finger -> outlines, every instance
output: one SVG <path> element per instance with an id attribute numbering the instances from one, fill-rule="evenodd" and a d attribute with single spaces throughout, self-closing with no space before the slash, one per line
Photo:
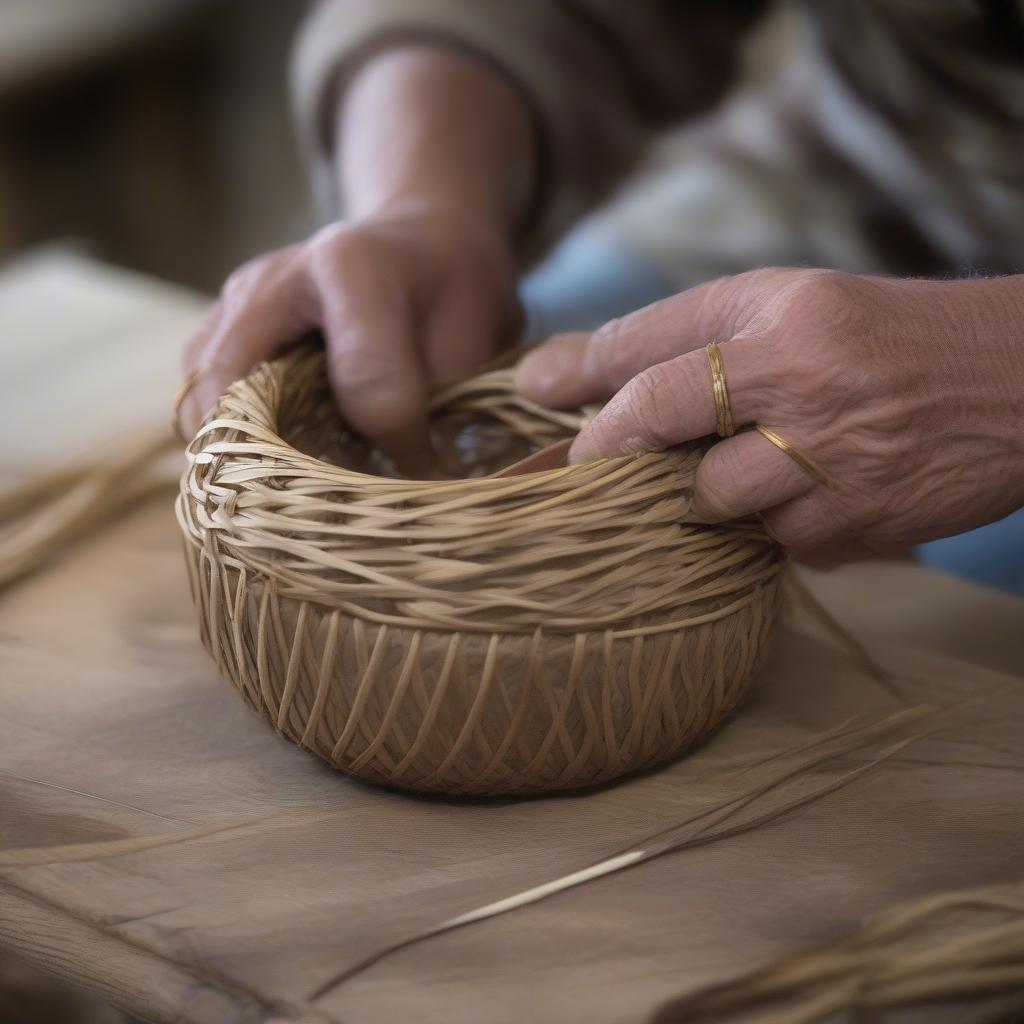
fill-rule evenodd
<path id="1" fill-rule="evenodd" d="M 693 502 L 693 514 L 699 521 L 713 523 L 742 517 L 776 506 L 807 493 L 818 484 L 792 459 L 756 432 L 748 431 L 719 442 L 710 448 L 697 469 Z"/>
<path id="2" fill-rule="evenodd" d="M 476 289 L 451 289 L 436 305 L 430 314 L 421 351 L 430 385 L 436 388 L 465 378 L 498 355 L 500 351 L 515 341 L 521 314 L 511 303 L 503 306 L 489 295 L 478 293 Z"/>
<path id="3" fill-rule="evenodd" d="M 849 560 L 861 560 L 878 556 L 856 533 L 842 515 L 833 497 L 820 487 L 761 513 L 771 535 L 803 561 L 825 567 Z"/>
<path id="4" fill-rule="evenodd" d="M 554 407 L 576 406 L 608 398 L 643 369 L 706 346 L 711 341 L 723 341 L 737 333 L 757 292 L 765 286 L 765 274 L 715 279 L 608 323 L 589 335 L 577 333 L 558 336 L 536 349 L 522 361 L 517 377 L 517 386 L 529 399 Z"/>
<path id="5" fill-rule="evenodd" d="M 202 353 L 220 321 L 223 313 L 222 303 L 218 301 L 211 306 L 200 325 L 183 347 L 181 363 L 182 379 L 181 387 L 175 398 L 172 409 L 172 420 L 179 435 L 186 441 L 194 435 L 198 429 L 204 414 L 192 393 L 204 374 L 201 358 Z"/>
<path id="6" fill-rule="evenodd" d="M 212 406 L 229 385 L 244 376 L 254 365 L 273 356 L 315 326 L 314 304 L 309 301 L 309 283 L 295 246 L 247 264 L 231 275 L 224 287 L 221 298 L 200 330 L 188 344 L 185 358 L 191 371 L 200 374 L 182 402 L 179 419 L 185 432 L 194 433 Z"/>
<path id="7" fill-rule="evenodd" d="M 575 463 L 663 449 L 673 445 L 715 433 L 716 421 L 712 376 L 706 352 L 702 348 L 649 367 L 631 378 L 579 434 L 570 453 L 570 462 Z M 750 338 L 737 338 L 719 347 L 727 375 L 733 419 L 738 424 L 755 421 L 759 410 L 757 341 Z"/>
<path id="8" fill-rule="evenodd" d="M 368 261 L 350 259 L 342 257 L 317 269 L 316 274 L 327 346 L 329 381 L 342 416 L 354 431 L 407 468 L 429 462 L 430 443 L 426 412 L 429 393 L 426 373 L 417 348 L 413 312 L 406 297 Z"/>
<path id="9" fill-rule="evenodd" d="M 588 374 L 584 374 L 581 369 L 586 361 L 586 353 L 594 335 L 587 332 L 572 332 L 553 337 L 528 353 L 519 363 L 516 370 L 516 388 L 527 398 L 550 408 L 561 409 L 576 408 L 594 400 L 594 395 L 598 387 Z"/>
<path id="10" fill-rule="evenodd" d="M 217 299 L 211 306 L 202 320 L 201 324 L 187 341 L 182 352 L 182 375 L 187 377 L 199 369 L 201 354 L 211 335 L 217 327 L 223 313 L 223 303 Z"/>

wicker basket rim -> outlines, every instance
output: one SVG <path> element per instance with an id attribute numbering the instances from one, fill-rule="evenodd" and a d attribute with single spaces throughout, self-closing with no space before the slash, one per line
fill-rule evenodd
<path id="1" fill-rule="evenodd" d="M 210 572 L 229 567 L 268 582 L 275 592 L 376 622 L 447 631 L 504 632 L 613 630 L 618 636 L 662 632 L 725 615 L 753 601 L 782 567 L 780 551 L 755 522 L 703 525 L 690 519 L 690 496 L 700 452 L 676 450 L 548 469 L 516 476 L 417 481 L 378 476 L 329 463 L 304 452 L 280 436 L 278 420 L 289 385 L 298 404 L 289 411 L 301 421 L 327 424 L 322 353 L 305 349 L 261 366 L 230 388 L 190 446 L 177 512 L 187 539 L 208 551 Z M 435 398 L 435 404 L 451 403 L 458 412 L 483 410 L 538 447 L 580 425 L 583 413 L 552 413 L 524 402 L 514 389 L 511 369 L 455 384 Z"/>
<path id="2" fill-rule="evenodd" d="M 306 466 L 310 472 L 328 480 L 346 483 L 356 480 L 383 490 L 430 490 L 437 493 L 464 485 L 469 478 L 480 491 L 506 489 L 510 478 L 491 475 L 446 480 L 383 476 L 324 461 L 295 447 L 282 436 L 277 423 L 282 397 L 278 389 L 276 401 L 268 407 L 271 417 L 239 419 L 220 416 L 206 420 L 186 447 L 187 452 L 197 463 L 210 462 L 220 449 L 200 443 L 206 437 L 219 430 L 241 430 L 251 434 L 255 428 L 266 435 L 266 442 L 278 447 L 298 466 Z M 497 369 L 438 389 L 431 396 L 429 407 L 433 411 L 463 396 L 468 391 L 508 393 L 512 370 Z M 575 464 L 517 474 L 514 480 L 567 479 L 586 474 L 586 466 L 622 466 L 635 462 L 653 463 L 669 457 L 666 452 L 648 452 L 594 460 L 584 465 Z M 275 360 L 264 361 L 256 366 L 245 381 L 253 385 L 265 374 L 279 373 L 282 377 L 309 356 L 307 351 L 297 349 Z M 526 411 L 568 424 L 569 419 L 577 420 L 572 426 L 578 430 L 585 418 L 545 409 L 518 395 L 517 403 Z"/>

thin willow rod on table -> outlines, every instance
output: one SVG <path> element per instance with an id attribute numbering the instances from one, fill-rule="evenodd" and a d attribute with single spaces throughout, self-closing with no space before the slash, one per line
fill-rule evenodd
<path id="1" fill-rule="evenodd" d="M 431 422 L 439 458 L 438 479 L 414 480 L 391 476 L 388 462 L 341 428 L 328 392 L 323 353 L 304 347 L 258 369 L 223 396 L 189 447 L 177 508 L 202 637 L 221 671 L 276 729 L 334 765 L 371 780 L 417 790 L 468 794 L 537 792 L 590 785 L 673 758 L 712 729 L 739 700 L 765 654 L 776 611 L 783 553 L 755 521 L 709 526 L 691 521 L 690 501 L 700 448 L 626 457 L 502 478 L 493 472 L 579 430 L 586 413 L 546 410 L 522 399 L 514 390 L 512 369 L 495 370 L 441 391 L 431 402 Z"/>
<path id="2" fill-rule="evenodd" d="M 174 486 L 174 473 L 160 473 L 159 460 L 178 446 L 175 437 L 169 432 L 152 439 L 110 465 L 83 465 L 50 473 L 0 497 L 0 590 L 32 572 L 66 546 L 125 511 L 135 503 L 162 491 L 171 491 Z"/>
<path id="3" fill-rule="evenodd" d="M 812 1024 L 845 1010 L 875 1015 L 887 1009 L 997 994 L 1016 994 L 1016 1008 L 1024 1007 L 1024 884 L 1011 884 L 931 895 L 888 909 L 870 918 L 850 935 L 820 944 L 779 959 L 751 973 L 671 1002 L 657 1015 L 658 1024 L 720 1024 L 744 1022 Z"/>

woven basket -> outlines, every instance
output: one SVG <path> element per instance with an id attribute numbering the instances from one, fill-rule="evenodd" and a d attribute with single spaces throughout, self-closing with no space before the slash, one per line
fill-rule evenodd
<path id="1" fill-rule="evenodd" d="M 388 467 L 340 427 L 327 388 L 323 353 L 306 347 L 261 367 L 230 388 L 190 446 L 177 509 L 203 641 L 222 673 L 278 731 L 342 770 L 375 782 L 420 791 L 465 794 L 533 793 L 590 786 L 674 758 L 711 730 L 740 699 L 765 652 L 775 613 L 783 554 L 756 523 L 702 526 L 686 521 L 699 451 L 648 454 L 503 478 L 482 475 L 579 430 L 583 416 L 540 409 L 515 394 L 510 369 L 488 373 L 438 394 L 431 407 L 435 439 L 456 479 L 417 481 L 379 475 Z"/>

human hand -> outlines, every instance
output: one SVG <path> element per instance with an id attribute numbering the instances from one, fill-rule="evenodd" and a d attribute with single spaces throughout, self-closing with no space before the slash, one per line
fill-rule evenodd
<path id="1" fill-rule="evenodd" d="M 517 337 L 520 327 L 514 258 L 508 246 L 495 231 L 452 210 L 410 208 L 361 222 L 333 224 L 303 243 L 273 252 L 244 265 L 227 280 L 220 298 L 186 348 L 182 364 L 186 378 L 196 375 L 179 412 L 182 428 L 191 437 L 218 396 L 257 363 L 271 357 L 312 330 L 322 329 L 326 342 L 329 379 L 343 420 L 354 430 L 394 457 L 414 462 L 426 458 L 429 446 L 425 411 L 430 388 L 466 375 Z"/>
<path id="2" fill-rule="evenodd" d="M 224 389 L 258 363 L 319 328 L 325 335 L 330 380 L 341 414 L 351 428 L 410 469 L 421 468 L 429 452 L 425 405 L 431 388 L 468 374 L 518 337 L 521 317 L 516 296 L 517 240 L 534 185 L 533 131 L 522 100 L 505 81 L 478 62 L 445 49 L 410 45 L 391 48 L 369 59 L 343 93 L 338 111 L 338 186 L 345 195 L 350 219 L 321 231 L 306 242 L 265 255 L 243 266 L 229 278 L 219 300 L 183 355 L 186 380 L 193 379 L 180 409 L 181 428 L 191 434 Z"/>
<path id="3" fill-rule="evenodd" d="M 566 334 L 537 349 L 520 365 L 519 386 L 530 399 L 562 408 L 615 396 L 577 438 L 570 455 L 572 463 L 662 448 L 714 433 L 716 420 L 706 344 L 719 343 L 736 425 L 759 423 L 777 433 L 825 474 L 823 484 L 759 433 L 747 430 L 713 445 L 697 470 L 693 513 L 709 523 L 761 512 L 774 536 L 806 558 L 826 562 L 885 554 L 992 522 L 1024 505 L 1024 277 L 939 282 L 885 279 L 814 270 L 766 269 L 709 282 L 606 325 L 593 334 Z"/>

